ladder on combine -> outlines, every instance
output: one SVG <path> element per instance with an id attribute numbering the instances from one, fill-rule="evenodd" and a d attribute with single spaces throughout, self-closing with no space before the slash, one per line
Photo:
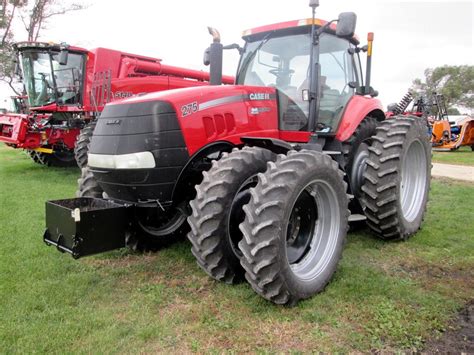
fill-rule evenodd
<path id="1" fill-rule="evenodd" d="M 90 95 L 91 102 L 95 109 L 95 116 L 98 117 L 103 108 L 107 103 L 111 101 L 112 96 L 111 91 L 111 84 L 112 74 L 110 69 L 105 71 L 99 72 L 94 73 L 94 77 L 91 88 Z"/>

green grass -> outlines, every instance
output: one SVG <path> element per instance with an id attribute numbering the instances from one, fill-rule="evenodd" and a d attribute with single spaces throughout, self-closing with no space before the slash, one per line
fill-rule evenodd
<path id="1" fill-rule="evenodd" d="M 453 164 L 474 166 L 474 153 L 469 146 L 464 146 L 455 151 L 446 151 L 448 152 L 440 151 L 433 151 L 433 162 L 440 163 Z"/>
<path id="2" fill-rule="evenodd" d="M 222 352 L 263 352 L 354 351 L 422 349 L 424 340 L 435 336 L 444 330 L 463 304 L 474 297 L 474 227 L 472 223 L 474 212 L 474 185 L 438 180 L 433 181 L 428 213 L 422 230 L 408 242 L 388 243 L 377 240 L 365 231 L 350 234 L 343 259 L 333 280 L 324 292 L 292 308 L 275 306 L 257 296 L 246 283 L 230 286 L 212 281 L 196 266 L 188 243 L 182 242 L 154 254 L 139 255 L 120 250 L 76 261 L 42 244 L 45 200 L 74 196 L 79 170 L 47 168 L 35 164 L 21 152 L 0 145 L 0 352 L 83 353 Z"/>

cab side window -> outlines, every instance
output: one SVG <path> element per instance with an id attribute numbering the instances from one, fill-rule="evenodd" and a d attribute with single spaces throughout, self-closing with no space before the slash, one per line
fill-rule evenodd
<path id="1" fill-rule="evenodd" d="M 353 94 L 353 89 L 349 87 L 349 82 L 354 81 L 354 71 L 350 54 L 348 52 L 350 45 L 348 41 L 334 36 L 324 34 L 321 38 L 320 60 L 321 68 L 321 82 L 320 84 L 321 92 L 319 118 L 318 120 L 321 124 L 320 129 L 328 131 L 329 127 L 331 131 L 337 129 L 344 108 Z"/>

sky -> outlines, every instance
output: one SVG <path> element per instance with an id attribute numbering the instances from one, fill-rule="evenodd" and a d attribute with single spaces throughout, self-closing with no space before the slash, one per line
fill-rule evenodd
<path id="1" fill-rule="evenodd" d="M 42 41 L 64 42 L 89 49 L 97 47 L 103 47 L 164 59 L 162 63 L 202 70 L 209 70 L 202 63 L 203 50 L 210 44 L 211 38 L 207 31 L 207 26 L 215 27 L 220 31 L 223 44 L 238 43 L 242 45 L 241 33 L 247 29 L 267 24 L 312 17 L 308 0 L 242 0 L 236 1 L 214 0 L 191 0 L 169 1 L 135 0 L 131 1 L 115 0 L 89 0 L 90 5 L 87 9 L 52 18 L 40 37 Z M 445 65 L 474 65 L 474 0 L 468 1 L 447 0 L 443 1 L 345 0 L 321 0 L 315 16 L 327 20 L 335 19 L 340 12 L 351 11 L 356 12 L 358 18 L 356 31 L 362 44 L 366 43 L 367 32 L 374 32 L 372 86 L 379 91 L 379 98 L 385 107 L 390 103 L 399 101 L 406 92 L 415 78 L 424 78 L 424 69 Z M 224 53 L 224 74 L 235 75 L 238 62 L 238 53 L 234 50 Z M 5 101 L 12 93 L 4 86 L 0 87 L 0 107 L 5 106 Z M 17 40 L 25 40 L 25 34 L 19 26 L 14 33 Z"/>

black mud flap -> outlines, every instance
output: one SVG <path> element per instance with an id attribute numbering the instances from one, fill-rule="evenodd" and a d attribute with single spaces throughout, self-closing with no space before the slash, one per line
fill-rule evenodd
<path id="1" fill-rule="evenodd" d="M 131 227 L 132 206 L 122 205 L 111 201 L 94 198 L 74 198 L 46 202 L 46 230 L 43 237 L 45 243 L 56 247 L 59 251 L 69 253 L 75 258 L 95 254 L 120 248 L 126 246 L 126 239 Z"/>

